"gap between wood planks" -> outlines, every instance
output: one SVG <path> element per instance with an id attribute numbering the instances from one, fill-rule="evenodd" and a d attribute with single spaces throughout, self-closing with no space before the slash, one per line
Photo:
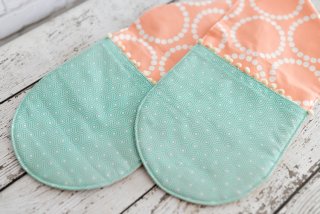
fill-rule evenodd
<path id="1" fill-rule="evenodd" d="M 311 175 L 302 182 L 299 187 L 297 187 L 295 191 L 291 194 L 287 198 L 276 210 L 276 212 L 280 211 L 292 198 L 295 194 L 307 184 L 309 180 L 311 180 L 320 169 L 320 166 L 318 166 L 315 171 L 316 172 L 311 173 Z M 157 188 L 156 185 L 154 185 L 143 194 L 136 200 L 124 209 L 122 212 L 124 212 L 134 205 L 134 204 L 140 200 L 151 191 L 156 188 Z M 39 78 L 39 79 L 30 84 L 14 94 L 5 99 L 4 101 L 0 103 L 1 104 L 7 101 L 18 94 L 24 91 L 28 88 L 32 86 L 38 82 L 41 78 Z M 1 191 L 5 189 L 10 186 L 18 180 L 26 175 L 25 171 L 24 173 L 23 173 L 15 178 L 13 180 L 0 190 Z M 170 1 L 173 2 L 175 1 Z"/>
<path id="2" fill-rule="evenodd" d="M 32 83 L 31 83 L 20 90 L 9 96 L 1 101 L 0 100 L 0 105 L 4 103 L 18 94 L 22 92 L 26 89 L 34 85 L 42 79 L 43 78 L 39 78 L 39 79 L 35 81 Z M 52 15 L 48 16 L 51 18 L 45 19 L 47 20 L 43 23 L 42 22 L 44 20 L 40 21 L 38 21 L 42 23 L 41 24 L 45 24 L 45 23 L 49 21 L 54 17 L 55 17 L 59 14 L 60 15 L 61 13 L 61 12 L 57 14 L 56 13 L 53 17 Z M 171 0 L 166 4 L 175 3 L 173 2 L 177 2 L 180 0 Z M 76 4 L 78 5 L 84 2 L 82 0 L 81 3 Z M 18 32 L 25 30 L 23 29 Z M 39 25 L 39 23 L 34 23 L 37 24 Z M 29 32 L 27 31 L 23 33 Z M 20 36 L 24 36 L 22 35 L 24 34 L 20 35 Z M 66 10 L 62 11 L 65 12 L 65 11 Z M 11 41 L 10 39 L 9 41 Z M 1 49 L 1 45 L 0 47 Z M 50 73 L 49 71 L 48 73 Z M 1 192 L 1 188 L 0 190 Z"/>
<path id="3" fill-rule="evenodd" d="M 275 213 L 279 213 L 290 201 L 301 189 L 307 185 L 309 181 L 313 179 L 313 177 L 315 177 L 320 171 L 320 166 L 303 182 L 285 201 L 284 202 L 284 203 L 279 206 L 275 211 Z"/>
<path id="4" fill-rule="evenodd" d="M 37 21 L 26 25 L 17 31 L 5 37 L 0 40 L 0 47 L 5 44 L 13 40 L 18 37 L 19 37 L 46 22 L 49 21 L 54 18 L 77 6 L 87 0 L 78 0 L 76 1 L 75 1 L 70 4 L 70 2 L 65 5 L 61 8 L 57 10 L 53 11 L 45 17 L 44 17 Z M 14 13 L 16 11 L 11 11 L 11 13 Z"/>
<path id="5" fill-rule="evenodd" d="M 282 204 L 273 212 L 275 213 L 279 213 L 290 201 L 297 193 L 307 185 L 309 181 L 313 179 L 320 171 L 320 166 L 302 183 Z M 132 207 L 139 201 L 143 199 L 147 194 L 157 188 L 158 188 L 157 185 L 154 185 L 147 191 L 133 202 L 124 209 L 121 213 L 122 214 L 129 210 Z M 168 192 L 167 194 L 166 192 L 165 195 L 169 196 Z"/>
<path id="6" fill-rule="evenodd" d="M 9 183 L 5 186 L 0 189 L 0 193 L 1 192 L 12 185 L 13 184 L 18 180 L 25 176 L 26 175 L 28 174 L 25 172 L 24 172 L 15 178 Z"/>
<path id="7" fill-rule="evenodd" d="M 154 185 L 143 194 L 138 198 L 130 204 L 124 209 L 123 210 L 121 213 L 122 214 L 124 213 L 133 206 L 139 201 L 146 195 L 150 192 L 155 188 L 158 186 L 156 185 Z"/>
<path id="8" fill-rule="evenodd" d="M 28 85 L 22 89 L 13 94 L 4 100 L 0 102 L 0 105 L 4 103 L 14 97 L 26 90 L 26 89 L 30 87 L 31 88 L 43 78 L 41 78 Z"/>
<path id="9" fill-rule="evenodd" d="M 8 101 L 14 97 L 18 95 L 27 89 L 30 88 L 30 89 L 44 77 L 41 77 L 29 84 L 24 87 L 20 90 L 14 93 L 7 97 L 2 101 L 1 100 L 0 105 Z M 4 190 L 10 186 L 24 176 L 28 174 L 25 172 L 23 172 L 23 173 L 17 176 L 16 178 L 12 179 L 12 181 L 5 186 L 1 188 L 0 187 L 0 192 Z M 170 0 L 172 1 L 168 1 L 167 4 L 174 3 L 174 2 L 178 2 L 180 0 Z M 52 19 L 47 19 L 46 22 L 51 20 Z M 22 34 L 21 36 L 23 36 Z M 48 73 L 50 73 L 49 71 Z"/>

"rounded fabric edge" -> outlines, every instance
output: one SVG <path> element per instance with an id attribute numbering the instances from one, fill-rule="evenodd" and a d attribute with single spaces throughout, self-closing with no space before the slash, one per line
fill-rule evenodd
<path id="1" fill-rule="evenodd" d="M 69 59 L 61 65 L 56 68 L 44 76 L 25 96 L 20 103 L 14 114 L 11 125 L 11 132 L 10 130 L 11 138 L 11 144 L 15 155 L 17 159 L 19 164 L 31 177 L 37 181 L 50 187 L 57 188 L 57 189 L 74 191 L 95 189 L 100 188 L 111 185 L 117 182 L 122 180 L 137 170 L 141 166 L 141 162 L 126 172 L 119 178 L 111 181 L 98 183 L 94 185 L 81 186 L 73 185 L 75 186 L 70 185 L 66 185 L 56 184 L 52 182 L 49 182 L 44 179 L 40 177 L 32 170 L 28 167 L 24 159 L 21 157 L 16 145 L 15 130 L 15 126 L 17 117 L 20 111 L 21 107 L 23 107 L 28 97 L 32 95 L 32 91 L 37 88 L 42 86 L 43 82 L 45 82 L 45 79 L 55 74 L 55 71 L 61 67 L 61 66 L 77 57 L 94 46 L 99 45 L 110 45 L 114 47 L 117 51 L 120 57 L 126 62 L 128 67 L 130 67 L 130 70 L 134 70 L 136 77 L 144 81 L 148 86 L 152 87 L 153 85 L 148 81 L 146 77 L 141 74 L 130 60 L 122 53 L 121 49 L 114 44 L 112 40 L 107 38 L 101 40 L 94 43 L 82 52 Z"/>
<path id="2" fill-rule="evenodd" d="M 223 204 L 227 203 L 231 203 L 239 200 L 243 197 L 250 193 L 253 190 L 250 190 L 242 195 L 238 197 L 223 201 L 206 202 L 199 200 L 195 200 L 189 197 L 187 197 L 183 196 L 176 192 L 169 189 L 162 185 L 154 174 L 152 169 L 147 165 L 147 161 L 144 158 L 143 152 L 142 151 L 140 147 L 139 134 L 139 123 L 141 110 L 143 106 L 146 99 L 147 99 L 149 95 L 150 97 L 152 92 L 150 91 L 146 97 L 143 100 L 139 106 L 138 111 L 136 118 L 135 127 L 136 145 L 142 164 L 146 170 L 148 174 L 157 185 L 163 190 L 173 196 L 179 199 L 184 200 L 188 202 L 201 205 L 214 206 Z M 260 183 L 259 183 L 252 189 L 254 189 L 258 187 Z M 160 80 L 161 81 L 167 77 L 165 77 Z M 157 85 L 153 87 L 157 87 Z M 168 73 L 167 76 L 169 75 Z"/>
<path id="3" fill-rule="evenodd" d="M 287 149 L 290 143 L 295 135 L 291 136 L 284 149 L 280 152 L 279 156 L 270 169 L 266 175 L 262 179 L 257 182 L 249 189 L 238 196 L 229 198 L 225 200 L 213 201 L 206 201 L 194 199 L 183 195 L 175 191 L 164 186 L 158 179 L 151 167 L 148 166 L 148 161 L 145 160 L 143 151 L 142 150 L 140 144 L 141 141 L 139 132 L 140 128 L 139 126 L 140 122 L 142 109 L 146 102 L 150 97 L 154 96 L 154 90 L 157 90 L 157 88 L 162 86 L 162 82 L 165 82 L 169 77 L 175 73 L 174 70 L 184 62 L 193 52 L 197 52 L 202 51 L 199 49 L 204 49 L 209 52 L 213 55 L 220 58 L 219 56 L 214 54 L 205 47 L 201 45 L 196 45 L 178 62 L 168 73 L 168 74 L 159 81 L 158 84 L 153 87 L 144 98 L 140 104 L 137 112 L 135 124 L 135 131 L 136 145 L 142 164 L 145 168 L 147 172 L 154 182 L 163 190 L 173 196 L 179 199 L 196 204 L 210 206 L 214 206 L 221 205 L 238 201 L 242 199 L 260 186 L 264 182 L 268 179 L 280 161 L 284 153 Z M 305 113 L 304 119 L 301 120 L 298 126 L 294 131 L 297 132 L 306 118 L 307 112 L 299 106 L 287 99 L 276 93 L 258 81 L 254 79 L 252 80 L 263 87 L 264 87 L 276 96 L 288 102 L 293 104 L 297 109 L 301 109 Z M 237 70 L 250 78 L 252 78 L 241 71 L 237 67 Z M 221 58 L 225 63 L 229 63 L 228 62 Z M 230 65 L 231 66 L 235 68 L 234 66 Z"/>
<path id="4" fill-rule="evenodd" d="M 16 116 L 18 113 L 20 107 L 23 103 L 24 100 L 23 100 L 16 111 L 16 112 L 12 121 L 11 132 L 12 140 L 11 138 L 12 144 L 11 142 L 12 146 L 15 156 L 17 157 L 18 162 L 20 165 L 27 173 L 29 175 L 37 181 L 50 187 L 57 188 L 57 189 L 73 191 L 86 190 L 101 188 L 107 186 L 109 186 L 125 178 L 137 170 L 141 165 L 141 164 L 138 165 L 134 168 L 126 173 L 124 173 L 124 175 L 118 179 L 111 182 L 101 183 L 95 185 L 81 186 L 76 186 L 58 185 L 51 182 L 49 182 L 43 179 L 36 175 L 33 171 L 29 169 L 25 163 L 21 158 L 14 142 L 15 141 L 14 136 L 14 132 L 15 128 L 14 123 Z"/>

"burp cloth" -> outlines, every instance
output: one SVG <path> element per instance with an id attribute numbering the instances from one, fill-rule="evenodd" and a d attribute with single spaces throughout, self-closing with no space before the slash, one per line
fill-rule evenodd
<path id="1" fill-rule="evenodd" d="M 152 74 L 144 71 L 146 65 L 150 71 L 157 71 L 156 67 L 160 66 L 160 57 L 166 56 L 172 65 L 183 56 L 184 52 L 180 52 L 180 48 L 184 50 L 197 42 L 195 35 L 203 35 L 223 14 L 230 5 L 218 0 L 216 3 L 207 2 L 199 3 L 181 3 L 161 6 L 148 12 L 130 27 L 110 36 L 113 40 L 105 39 L 100 41 L 84 52 L 69 61 L 42 79 L 27 95 L 18 108 L 12 124 L 12 141 L 15 153 L 22 167 L 33 177 L 39 181 L 53 187 L 74 190 L 95 188 L 108 185 L 123 178 L 135 170 L 141 163 L 135 146 L 134 133 L 134 121 L 139 103 L 152 86 L 141 73 L 146 74 L 153 83 Z M 168 44 L 158 43 L 157 39 L 152 41 L 137 31 L 139 22 L 145 32 L 157 37 L 165 39 L 177 30 L 175 26 L 180 27 L 182 14 L 184 18 L 182 34 L 172 40 L 168 39 Z M 173 47 L 180 54 L 168 56 L 166 52 L 171 51 Z M 193 28 L 189 27 L 192 21 L 196 23 Z M 206 21 L 202 21 L 202 17 L 207 17 Z M 177 25 L 172 21 L 177 19 Z"/>
<path id="2" fill-rule="evenodd" d="M 73 190 L 95 188 L 110 184 L 128 175 L 140 165 L 140 161 L 135 149 L 134 142 L 133 126 L 137 108 L 141 100 L 152 86 L 142 75 L 115 44 L 110 40 L 102 40 L 75 58 L 67 62 L 56 70 L 45 77 L 30 91 L 17 110 L 12 127 L 12 138 L 14 150 L 21 165 L 31 176 L 44 183 L 53 187 Z"/>
<path id="3" fill-rule="evenodd" d="M 238 200 L 256 187 L 269 176 L 275 166 L 310 109 L 319 95 L 319 87 L 318 72 L 320 67 L 318 43 L 320 30 L 319 16 L 309 1 L 287 1 L 280 7 L 277 1 L 239 0 L 227 14 L 218 23 L 213 26 L 205 37 L 203 43 L 196 46 L 155 86 L 151 89 L 142 102 L 138 111 L 135 128 L 137 147 L 144 166 L 155 182 L 165 191 L 187 201 L 207 205 L 215 205 Z M 306 44 L 302 34 L 310 36 Z"/>
<path id="4" fill-rule="evenodd" d="M 137 66 L 138 68 L 151 82 L 156 83 L 163 76 L 196 44 L 198 39 L 203 37 L 212 26 L 224 16 L 234 3 L 232 1 L 216 0 L 214 1 L 193 2 L 177 3 L 161 6 L 147 12 L 144 15 L 128 28 L 116 33 L 110 35 L 111 39 L 120 47 Z M 223 48 L 223 43 L 219 48 Z"/>
<path id="5" fill-rule="evenodd" d="M 228 14 L 203 37 L 204 45 L 213 48 L 221 56 L 225 57 L 234 64 L 250 71 L 257 79 L 307 110 L 312 110 L 320 92 L 320 86 L 319 82 L 320 78 L 320 50 L 318 45 L 320 36 L 320 18 L 318 13 L 309 0 L 301 0 L 271 1 L 257 0 L 245 1 L 241 0 L 234 4 L 234 9 L 230 10 Z M 224 49 L 218 49 L 220 44 L 226 44 Z M 230 29 L 221 36 L 222 29 Z"/>

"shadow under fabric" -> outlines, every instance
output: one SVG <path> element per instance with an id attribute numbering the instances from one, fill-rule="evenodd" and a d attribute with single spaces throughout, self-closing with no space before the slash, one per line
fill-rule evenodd
<path id="1" fill-rule="evenodd" d="M 319 80 L 320 62 L 319 40 L 320 36 L 320 17 L 309 1 L 291 1 L 279 7 L 279 1 L 239 0 L 227 14 L 218 23 L 213 26 L 198 45 L 194 46 L 172 70 L 151 89 L 142 102 L 138 111 L 135 127 L 137 147 L 144 166 L 157 185 L 170 194 L 186 201 L 206 205 L 215 205 L 234 201 L 243 197 L 264 181 L 271 173 L 299 127 L 313 107 L 320 94 L 320 84 Z M 293 9 L 293 13 L 282 15 L 281 10 L 289 11 Z M 312 35 L 306 44 L 304 35 Z M 225 44 L 225 48 L 219 48 L 219 44 Z M 220 29 L 229 29 L 222 33 Z"/>
<path id="2" fill-rule="evenodd" d="M 136 149 L 134 135 L 134 123 L 138 106 L 143 98 L 153 86 L 147 79 L 154 83 L 161 77 L 160 72 L 164 73 L 172 66 L 182 58 L 189 48 L 195 44 L 198 37 L 202 37 L 230 6 L 223 1 L 218 1 L 211 3 L 180 3 L 161 6 L 149 11 L 130 27 L 110 36 L 113 39 L 103 39 L 82 53 L 67 62 L 43 78 L 26 96 L 18 108 L 12 124 L 12 142 L 15 153 L 21 166 L 34 178 L 43 183 L 53 187 L 71 190 L 91 189 L 109 185 L 127 176 L 141 165 L 140 159 Z M 175 20 L 177 25 L 173 25 L 171 20 Z M 166 34 L 173 35 L 171 40 Z M 164 13 L 169 17 L 163 18 Z M 160 63 L 162 68 L 157 68 Z"/>

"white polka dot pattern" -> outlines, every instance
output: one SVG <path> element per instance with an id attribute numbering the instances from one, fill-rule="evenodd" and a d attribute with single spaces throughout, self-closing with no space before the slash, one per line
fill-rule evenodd
<path id="1" fill-rule="evenodd" d="M 123 178 L 135 170 L 141 163 L 135 147 L 133 128 L 137 108 L 141 100 L 150 89 L 151 85 L 145 78 L 110 40 L 102 40 L 42 79 L 31 91 L 22 102 L 17 111 L 13 123 L 12 130 L 13 144 L 16 155 L 23 168 L 34 178 L 48 185 L 59 188 L 73 190 L 96 188 L 108 185 Z"/>
<path id="2" fill-rule="evenodd" d="M 163 77 L 188 51 L 192 47 L 196 44 L 197 40 L 203 36 L 215 23 L 219 21 L 231 7 L 235 2 L 231 0 L 216 0 L 214 1 L 186 2 L 181 2 L 164 5 L 153 8 L 145 13 L 136 21 L 127 28 L 109 35 L 112 40 L 127 54 L 132 61 L 136 63 L 139 69 L 151 82 L 155 83 Z M 220 48 L 224 48 L 224 44 L 221 44 Z"/>
<path id="3" fill-rule="evenodd" d="M 293 101 L 312 114 L 314 106 L 318 102 L 320 91 L 320 49 L 317 45 L 320 37 L 320 15 L 309 0 L 237 0 L 218 23 L 213 26 L 202 39 L 201 43 L 213 50 L 222 57 L 231 58 L 233 64 L 244 70 L 250 71 L 250 74 L 270 88 L 288 99 Z M 226 29 L 221 35 L 221 28 Z"/>
<path id="4" fill-rule="evenodd" d="M 262 182 L 271 172 L 299 126 L 306 116 L 307 112 L 294 103 L 284 98 L 230 64 L 223 59 L 201 45 L 197 45 L 155 86 L 151 90 L 140 105 L 136 121 L 136 136 L 138 150 L 143 163 L 148 172 L 156 183 L 167 192 L 179 198 L 195 203 L 210 205 L 214 205 L 238 200 Z"/>

